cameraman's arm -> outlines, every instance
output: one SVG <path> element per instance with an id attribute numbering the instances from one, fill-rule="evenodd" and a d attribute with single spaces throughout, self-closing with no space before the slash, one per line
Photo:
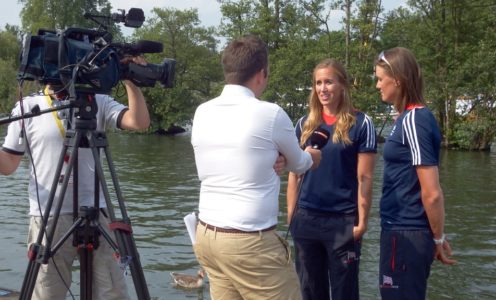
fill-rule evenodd
<path id="1" fill-rule="evenodd" d="M 22 158 L 22 155 L 17 155 L 9 153 L 3 150 L 0 150 L 0 173 L 3 175 L 9 175 L 13 173 L 18 167 Z"/>
<path id="2" fill-rule="evenodd" d="M 126 88 L 128 99 L 128 105 L 129 109 L 125 112 L 121 121 L 121 129 L 139 130 L 146 129 L 150 126 L 150 120 L 148 111 L 146 103 L 143 95 L 139 87 L 138 88 L 135 84 L 128 80 L 124 80 L 124 84 Z"/>

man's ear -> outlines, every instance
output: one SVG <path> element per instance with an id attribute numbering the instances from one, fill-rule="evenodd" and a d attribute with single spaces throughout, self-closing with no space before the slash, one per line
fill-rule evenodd
<path id="1" fill-rule="evenodd" d="M 263 68 L 262 71 L 265 79 L 266 78 L 268 77 L 268 68 Z"/>
<path id="2" fill-rule="evenodd" d="M 266 70 L 262 69 L 256 73 L 256 79 L 257 83 L 261 83 L 264 79 L 265 81 L 266 76 L 265 71 Z"/>

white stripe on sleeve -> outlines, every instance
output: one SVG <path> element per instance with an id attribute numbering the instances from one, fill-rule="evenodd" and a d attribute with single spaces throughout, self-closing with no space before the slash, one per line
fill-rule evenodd
<path id="1" fill-rule="evenodd" d="M 412 165 L 420 165 L 421 163 L 420 147 L 419 146 L 418 138 L 415 126 L 415 113 L 416 109 L 412 109 L 405 117 L 403 121 L 403 126 L 404 132 L 409 143 L 412 156 Z M 403 141 L 404 144 L 404 138 Z"/>
<path id="2" fill-rule="evenodd" d="M 366 126 L 367 134 L 366 148 L 373 148 L 375 144 L 375 139 L 376 139 L 374 127 L 371 119 L 368 115 L 364 115 L 364 120 L 361 127 Z"/>

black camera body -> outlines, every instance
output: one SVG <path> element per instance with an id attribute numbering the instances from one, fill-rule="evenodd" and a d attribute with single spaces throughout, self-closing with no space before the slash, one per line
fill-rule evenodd
<path id="1" fill-rule="evenodd" d="M 175 60 L 167 58 L 160 64 L 139 65 L 134 63 L 121 63 L 122 59 L 127 56 L 134 56 L 145 53 L 162 53 L 163 47 L 161 43 L 150 41 L 140 41 L 135 44 L 127 43 L 112 43 L 112 34 L 104 30 L 96 30 L 80 28 L 69 28 L 59 33 L 46 30 L 39 30 L 38 35 L 34 36 L 28 34 L 24 39 L 20 60 L 21 61 L 17 76 L 17 80 L 36 80 L 43 84 L 51 84 L 66 89 L 72 84 L 75 91 L 81 91 L 105 94 L 109 94 L 111 90 L 120 80 L 127 79 L 141 87 L 153 87 L 158 80 L 165 89 L 173 87 L 175 71 Z M 136 21 L 121 17 L 128 23 L 136 27 Z M 132 8 L 134 17 L 139 9 Z M 115 19 L 115 14 L 107 18 Z M 139 21 L 143 21 L 144 17 Z"/>

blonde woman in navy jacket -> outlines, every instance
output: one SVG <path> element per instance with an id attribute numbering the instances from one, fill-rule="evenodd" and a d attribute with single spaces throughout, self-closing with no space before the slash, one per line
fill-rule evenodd
<path id="1" fill-rule="evenodd" d="M 309 101 L 309 114 L 300 119 L 296 125 L 296 134 L 302 147 L 309 146 L 312 132 L 321 126 L 330 132 L 330 140 L 322 149 L 322 160 L 318 168 L 309 171 L 302 176 L 290 173 L 288 180 L 287 200 L 288 204 L 288 220 L 296 251 L 296 266 L 302 290 L 303 299 L 330 300 L 330 289 L 333 299 L 359 299 L 358 280 L 358 273 L 361 239 L 366 230 L 372 195 L 372 178 L 376 151 L 375 128 L 370 118 L 365 114 L 354 109 L 351 102 L 349 78 L 343 66 L 334 60 L 326 59 L 318 64 L 313 71 L 313 83 Z"/>

